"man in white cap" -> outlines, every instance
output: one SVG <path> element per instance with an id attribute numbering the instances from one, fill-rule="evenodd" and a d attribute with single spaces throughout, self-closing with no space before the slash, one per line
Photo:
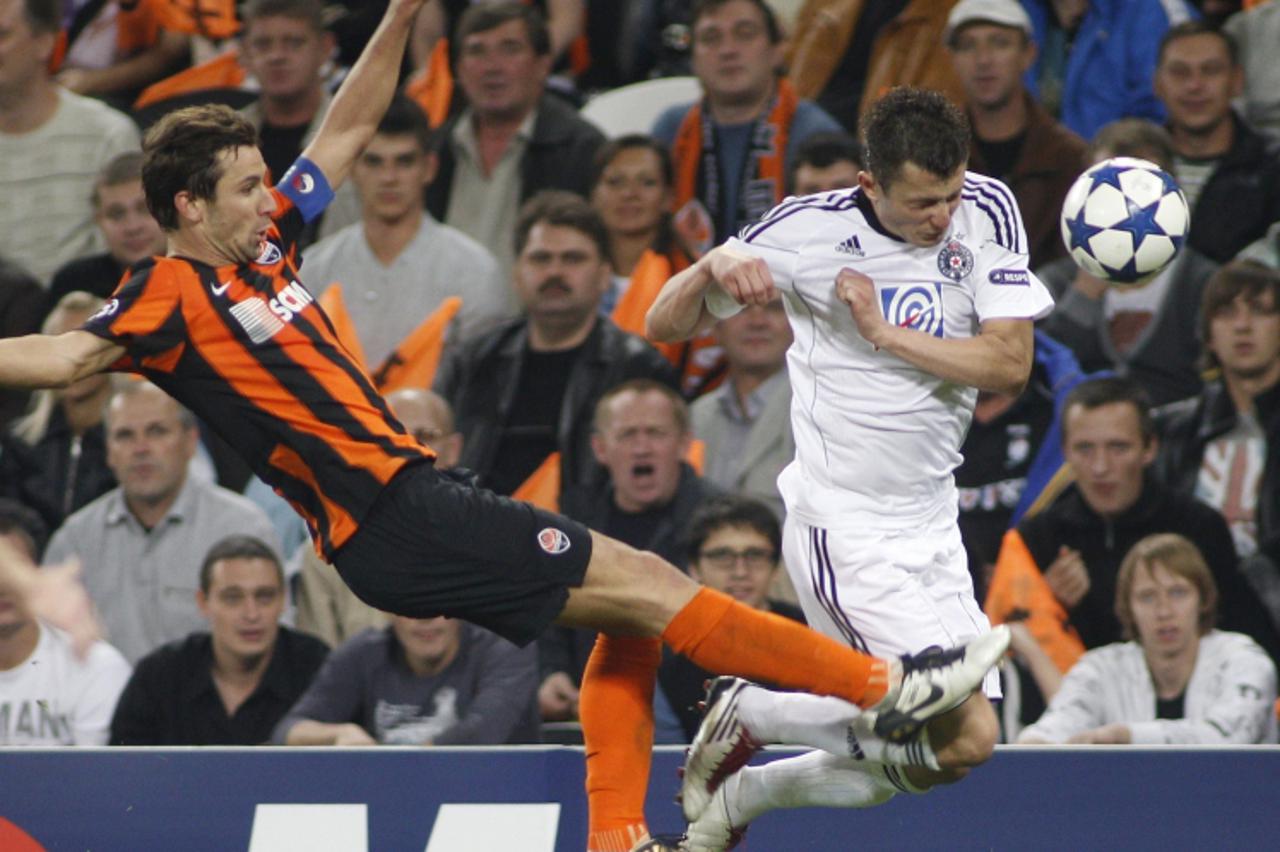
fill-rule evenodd
<path id="1" fill-rule="evenodd" d="M 1087 143 L 1058 122 L 1029 94 L 1022 81 L 1025 73 L 1035 62 L 1037 49 L 1032 39 L 1032 24 L 1023 6 L 1016 0 L 961 0 L 950 12 L 943 37 L 965 97 L 972 134 L 969 170 L 1002 180 L 1011 188 L 1022 212 L 1032 269 L 1066 253 L 1058 229 L 1058 215 L 1071 184 L 1087 166 Z"/>

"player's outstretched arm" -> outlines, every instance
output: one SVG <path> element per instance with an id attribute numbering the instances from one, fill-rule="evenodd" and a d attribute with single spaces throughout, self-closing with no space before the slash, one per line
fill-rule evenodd
<path id="1" fill-rule="evenodd" d="M 645 330 L 647 339 L 659 342 L 670 342 L 690 339 L 711 326 L 717 318 L 723 318 L 746 305 L 767 304 L 777 297 L 772 274 L 763 259 L 720 246 L 707 253 L 691 266 L 669 279 L 646 315 Z M 717 296 L 728 305 L 728 310 L 709 311 L 706 299 Z M 718 285 L 719 294 L 712 290 L 713 285 Z"/>
<path id="2" fill-rule="evenodd" d="M 77 380 L 101 371 L 120 358 L 126 351 L 120 346 L 83 330 L 74 330 L 57 336 L 38 334 L 0 340 L 0 387 L 29 389 L 67 386 Z"/>
<path id="3" fill-rule="evenodd" d="M 1034 325 L 1030 319 L 996 319 L 983 323 L 979 335 L 969 338 L 940 338 L 908 327 L 894 325 L 885 318 L 877 301 L 873 282 L 864 274 L 846 268 L 836 277 L 836 296 L 847 305 L 862 337 L 877 348 L 889 351 L 928 373 L 950 382 L 1013 396 L 1020 394 L 1029 378 L 1034 356 Z"/>
<path id="4" fill-rule="evenodd" d="M 319 167 L 331 187 L 336 189 L 346 177 L 355 159 L 371 139 L 394 94 L 402 59 L 415 17 L 427 0 L 392 0 L 380 24 L 336 94 L 324 118 L 317 136 L 303 152 L 304 156 Z"/>

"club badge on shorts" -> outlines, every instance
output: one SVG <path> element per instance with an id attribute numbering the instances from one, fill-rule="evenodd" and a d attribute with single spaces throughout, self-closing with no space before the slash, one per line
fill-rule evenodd
<path id="1" fill-rule="evenodd" d="M 551 555 L 557 555 L 567 552 L 571 546 L 571 541 L 568 535 L 561 530 L 553 527 L 548 527 L 541 530 L 537 536 L 538 545 L 547 553 Z"/>

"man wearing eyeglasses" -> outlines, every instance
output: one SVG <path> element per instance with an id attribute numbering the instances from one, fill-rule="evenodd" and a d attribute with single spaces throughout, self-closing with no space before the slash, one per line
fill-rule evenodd
<path id="1" fill-rule="evenodd" d="M 591 446 L 595 457 L 608 472 L 608 481 L 596 488 L 566 488 L 561 497 L 561 509 L 564 514 L 639 549 L 650 551 L 681 567 L 685 562 L 681 542 L 686 520 L 700 503 L 715 490 L 685 460 L 691 440 L 688 409 L 678 393 L 662 383 L 648 379 L 632 379 L 608 390 L 596 405 Z M 597 632 L 556 626 L 539 640 L 542 681 L 539 696 L 544 721 L 561 721 L 576 718 L 577 689 Z"/>
<path id="2" fill-rule="evenodd" d="M 804 623 L 803 612 L 796 605 L 768 596 L 780 564 L 781 527 L 770 507 L 760 501 L 736 495 L 710 497 L 697 508 L 685 529 L 685 552 L 688 562 L 687 570 L 692 578 L 747 605 Z M 661 691 L 655 698 L 656 742 L 690 742 L 702 719 L 696 706 L 703 696 L 705 680 L 714 676 L 681 655 L 665 652 L 658 676 Z"/>

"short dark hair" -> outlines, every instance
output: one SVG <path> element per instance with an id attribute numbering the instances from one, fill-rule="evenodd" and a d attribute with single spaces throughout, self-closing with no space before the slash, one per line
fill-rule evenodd
<path id="1" fill-rule="evenodd" d="M 254 536 L 239 534 L 233 534 L 216 542 L 207 553 L 201 565 L 199 576 L 199 588 L 207 595 L 211 587 L 213 570 L 218 562 L 234 559 L 258 559 L 270 562 L 274 566 L 277 577 L 282 587 L 284 583 L 283 567 L 277 554 L 262 540 Z"/>
<path id="2" fill-rule="evenodd" d="M 781 41 L 783 36 L 781 28 L 774 11 L 765 0 L 745 0 L 760 11 L 764 19 L 767 33 L 771 43 L 776 44 Z M 695 0 L 689 18 L 689 28 L 691 32 L 702 17 L 734 0 Z"/>
<path id="3" fill-rule="evenodd" d="M 1235 260 L 1219 268 L 1207 281 L 1202 297 L 1200 316 L 1200 334 L 1204 349 L 1203 358 L 1205 367 L 1211 369 L 1221 367 L 1217 358 L 1210 349 L 1210 325 L 1215 316 L 1238 297 L 1244 295 L 1249 298 L 1256 298 L 1269 291 L 1272 296 L 1274 309 L 1280 310 L 1280 272 L 1255 261 Z"/>
<path id="4" fill-rule="evenodd" d="M 9 498 L 0 498 L 0 535 L 16 534 L 25 544 L 28 550 L 28 554 L 33 562 L 39 562 L 48 539 L 48 528 L 37 512 L 25 505 Z"/>
<path id="5" fill-rule="evenodd" d="M 904 166 L 909 162 L 937 177 L 949 177 L 969 160 L 970 134 L 968 121 L 963 112 L 937 91 L 898 86 L 875 102 L 863 121 L 865 167 L 885 190 L 899 177 Z"/>
<path id="6" fill-rule="evenodd" d="M 794 186 L 796 173 L 800 167 L 806 165 L 816 168 L 826 168 L 839 162 L 851 162 L 859 168 L 863 168 L 863 153 L 861 145 L 855 137 L 842 131 L 823 131 L 810 135 L 797 145 L 790 170 L 789 181 Z"/>
<path id="7" fill-rule="evenodd" d="M 705 500 L 694 510 L 685 529 L 684 542 L 686 555 L 689 563 L 696 561 L 706 540 L 717 531 L 726 527 L 745 527 L 759 533 L 769 540 L 776 557 L 781 551 L 781 529 L 777 518 L 769 507 L 760 501 L 736 494 L 727 494 L 712 497 Z"/>
<path id="8" fill-rule="evenodd" d="M 674 168 L 670 152 L 666 146 L 650 135 L 641 133 L 630 133 L 608 140 L 597 150 L 592 162 L 592 175 L 590 184 L 593 190 L 599 184 L 604 171 L 613 160 L 625 151 L 638 149 L 651 151 L 658 159 L 664 184 L 668 187 L 674 186 Z"/>
<path id="9" fill-rule="evenodd" d="M 1109 376 L 1086 380 L 1075 386 L 1067 395 L 1062 408 L 1063 415 L 1062 440 L 1065 445 L 1068 440 L 1066 416 L 1074 406 L 1078 405 L 1087 411 L 1111 404 L 1127 404 L 1133 406 L 1138 416 L 1140 432 L 1145 445 L 1156 435 L 1149 397 L 1140 385 L 1127 378 Z"/>
<path id="10" fill-rule="evenodd" d="M 585 199 L 574 193 L 562 190 L 543 190 L 532 197 L 522 205 L 518 213 L 515 231 L 515 252 L 518 257 L 527 244 L 530 232 L 535 225 L 542 224 L 571 228 L 581 232 L 595 243 L 601 259 L 606 260 L 610 257 L 608 233 L 601 217 Z"/>
<path id="11" fill-rule="evenodd" d="M 246 31 L 254 20 L 270 17 L 284 17 L 303 21 L 318 33 L 327 31 L 324 4 L 319 0 L 249 0 L 242 10 L 241 17 Z"/>
<path id="12" fill-rule="evenodd" d="M 218 158 L 221 152 L 242 147 L 257 147 L 257 130 L 247 118 L 225 105 L 203 105 L 179 109 L 167 114 L 148 130 L 143 140 L 142 179 L 148 207 L 164 231 L 178 230 L 179 218 L 174 202 L 175 195 L 184 190 L 199 199 L 212 199 L 224 169 Z"/>
<path id="13" fill-rule="evenodd" d="M 434 150 L 434 134 L 427 116 L 418 103 L 402 94 L 396 94 L 393 98 L 377 127 L 376 135 L 413 136 L 422 152 L 430 152 Z"/>
<path id="14" fill-rule="evenodd" d="M 670 386 L 649 378 L 633 378 L 615 385 L 604 392 L 596 403 L 592 423 L 593 431 L 599 432 L 610 403 L 617 397 L 624 393 L 633 392 L 638 395 L 646 393 L 659 393 L 671 402 L 673 418 L 681 434 L 687 434 L 690 427 L 688 405 L 682 396 Z"/>
<path id="15" fill-rule="evenodd" d="M 33 34 L 38 35 L 56 34 L 62 29 L 62 4 L 57 0 L 24 0 L 24 17 Z"/>
<path id="16" fill-rule="evenodd" d="M 459 19 L 450 42 L 451 62 L 456 65 L 465 40 L 471 35 L 491 31 L 511 21 L 521 21 L 524 25 L 529 42 L 535 54 L 539 56 L 548 56 L 551 52 L 551 39 L 545 18 L 535 7 L 518 2 L 503 2 L 499 3 L 481 3 L 470 5 Z"/>
<path id="17" fill-rule="evenodd" d="M 1108 157 L 1134 157 L 1153 161 L 1165 171 L 1172 173 L 1175 165 L 1175 153 L 1172 139 L 1167 129 L 1147 119 L 1136 117 L 1125 117 L 1108 122 L 1096 132 L 1090 143 L 1090 154 L 1093 159 L 1099 159 L 1104 152 Z"/>
<path id="18" fill-rule="evenodd" d="M 124 152 L 111 159 L 98 173 L 95 179 L 91 195 L 91 202 L 96 209 L 100 201 L 99 193 L 102 188 L 118 186 L 136 181 L 140 181 L 142 173 L 143 154 L 140 150 Z"/>
<path id="19" fill-rule="evenodd" d="M 1160 40 L 1157 56 L 1157 67 L 1163 64 L 1168 46 L 1178 40 L 1200 35 L 1209 35 L 1219 38 L 1227 49 L 1230 63 L 1234 67 L 1239 64 L 1239 49 L 1236 41 L 1232 35 L 1206 19 L 1190 19 L 1170 27 L 1165 32 Z"/>

